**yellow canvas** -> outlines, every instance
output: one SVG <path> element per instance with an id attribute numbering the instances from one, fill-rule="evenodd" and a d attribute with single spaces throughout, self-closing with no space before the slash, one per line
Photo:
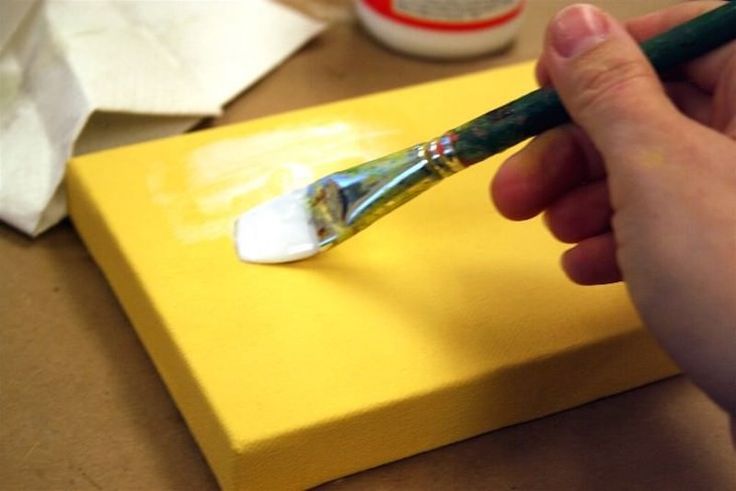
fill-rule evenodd
<path id="1" fill-rule="evenodd" d="M 538 417 L 671 375 L 676 369 L 641 326 L 622 286 L 582 287 L 570 284 L 557 265 L 563 246 L 551 239 L 540 222 L 516 223 L 503 220 L 488 202 L 487 184 L 502 156 L 455 175 L 337 248 L 300 263 L 271 266 L 240 263 L 232 239 L 234 219 L 248 207 L 328 173 L 423 141 L 534 88 L 531 64 L 522 64 L 148 143 L 111 150 L 74 159 L 69 167 L 68 192 L 72 219 L 114 289 L 221 483 L 225 489 L 282 489 L 303 488 L 500 427 Z"/>

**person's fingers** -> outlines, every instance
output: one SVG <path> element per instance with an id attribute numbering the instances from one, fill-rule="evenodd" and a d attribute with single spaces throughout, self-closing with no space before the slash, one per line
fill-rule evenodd
<path id="1" fill-rule="evenodd" d="M 665 9 L 626 21 L 624 26 L 636 41 L 640 43 L 690 20 L 725 3 L 721 1 L 691 1 L 677 4 Z M 702 90 L 710 93 L 714 91 L 720 75 L 724 66 L 729 59 L 736 55 L 736 42 L 732 42 L 684 65 L 683 70 L 687 78 L 695 84 Z M 551 83 L 549 74 L 543 60 L 539 60 L 535 68 L 536 78 L 540 86 L 547 86 Z"/>
<path id="2" fill-rule="evenodd" d="M 626 22 L 626 28 L 637 41 L 641 42 L 690 20 L 725 3 L 721 1 L 695 1 L 676 4 L 668 8 L 633 19 Z M 688 78 L 702 90 L 713 93 L 725 62 L 736 53 L 736 43 L 731 43 L 684 65 L 683 70 Z"/>
<path id="3" fill-rule="evenodd" d="M 543 58 L 550 77 L 573 121 L 582 127 L 609 163 L 629 165 L 633 161 L 626 157 L 633 148 L 643 151 L 671 138 L 674 131 L 679 131 L 685 119 L 668 98 L 659 79 L 634 40 L 615 19 L 599 9 L 589 5 L 572 5 L 560 11 L 548 27 Z"/>
<path id="4" fill-rule="evenodd" d="M 704 125 L 708 126 L 712 124 L 713 120 L 713 99 L 712 95 L 706 93 L 689 82 L 667 82 L 666 87 L 667 93 L 678 108 L 682 113 Z"/>
<path id="5" fill-rule="evenodd" d="M 719 77 L 728 60 L 736 56 L 736 43 L 732 42 L 715 50 L 707 55 L 685 64 L 683 68 L 687 79 L 691 81 L 701 89 L 707 92 L 712 93 L 718 83 Z"/>
<path id="6" fill-rule="evenodd" d="M 546 225 L 555 237 L 563 242 L 576 243 L 588 238 L 604 233 L 610 229 L 610 221 L 612 214 L 606 180 L 600 180 L 574 189 L 560 198 L 547 209 L 544 216 Z"/>
<path id="7" fill-rule="evenodd" d="M 722 68 L 722 70 L 716 91 L 713 98 L 713 103 L 712 126 L 716 129 L 724 133 L 736 141 L 736 49 L 733 54 Z"/>
<path id="8" fill-rule="evenodd" d="M 521 220 L 536 216 L 564 193 L 583 182 L 592 179 L 598 179 L 604 175 L 603 165 L 600 157 L 587 139 L 576 127 L 564 126 L 546 132 L 532 140 L 528 145 L 507 160 L 497 171 L 491 184 L 491 193 L 492 199 L 498 210 L 507 218 Z"/>
<path id="9" fill-rule="evenodd" d="M 620 281 L 622 277 L 616 258 L 616 245 L 614 237 L 610 232 L 585 239 L 564 253 L 562 257 L 562 268 L 572 281 L 582 285 L 590 285 L 612 283 Z"/>
<path id="10" fill-rule="evenodd" d="M 542 59 L 538 59 L 535 65 L 535 77 L 538 85 L 542 87 L 546 87 L 550 85 L 551 81 L 545 67 Z"/>

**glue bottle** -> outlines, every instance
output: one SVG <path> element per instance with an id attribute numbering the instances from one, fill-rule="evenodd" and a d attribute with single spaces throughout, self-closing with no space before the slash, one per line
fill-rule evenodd
<path id="1" fill-rule="evenodd" d="M 358 17 L 369 32 L 388 46 L 398 51 L 418 56 L 444 59 L 474 56 L 498 50 L 511 43 L 516 35 L 521 24 L 525 7 L 525 0 L 355 0 Z"/>

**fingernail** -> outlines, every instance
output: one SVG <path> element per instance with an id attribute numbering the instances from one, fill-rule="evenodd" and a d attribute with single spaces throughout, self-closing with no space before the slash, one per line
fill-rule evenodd
<path id="1" fill-rule="evenodd" d="M 565 58 L 572 58 L 585 52 L 604 41 L 607 37 L 610 30 L 608 19 L 599 9 L 589 5 L 574 5 L 564 9 L 558 13 L 552 22 L 550 28 L 552 46 L 559 55 Z"/>

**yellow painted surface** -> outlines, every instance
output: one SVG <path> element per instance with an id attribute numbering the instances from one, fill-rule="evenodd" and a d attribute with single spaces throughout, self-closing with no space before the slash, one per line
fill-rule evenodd
<path id="1" fill-rule="evenodd" d="M 563 246 L 550 238 L 539 221 L 515 223 L 502 219 L 490 205 L 486 187 L 500 157 L 461 172 L 335 249 L 299 264 L 271 266 L 244 264 L 237 259 L 231 234 L 235 218 L 250 206 L 328 173 L 425 140 L 533 88 L 532 64 L 524 64 L 86 156 L 71 162 L 67 186 L 73 221 L 111 283 L 221 483 L 227 489 L 279 489 L 302 488 L 493 429 L 548 414 L 673 374 L 676 370 L 641 327 L 621 285 L 586 288 L 570 284 L 557 265 Z"/>

